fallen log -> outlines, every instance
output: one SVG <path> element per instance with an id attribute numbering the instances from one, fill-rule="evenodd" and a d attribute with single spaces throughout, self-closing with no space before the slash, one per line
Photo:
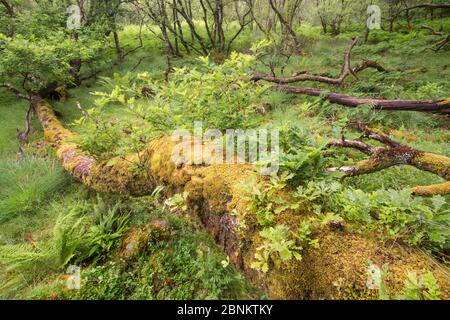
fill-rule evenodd
<path id="1" fill-rule="evenodd" d="M 369 260 L 380 266 L 389 261 L 390 271 L 386 278 L 385 283 L 392 293 L 400 292 L 408 271 L 417 271 L 428 270 L 432 271 L 440 286 L 444 299 L 449 299 L 450 281 L 446 270 L 430 260 L 428 256 L 419 250 L 405 248 L 398 244 L 387 244 L 377 238 L 364 236 L 345 230 L 338 230 L 325 225 L 314 231 L 314 237 L 319 240 L 320 249 L 308 248 L 304 250 L 301 262 L 294 259 L 280 263 L 272 263 L 269 272 L 265 273 L 252 269 L 251 265 L 255 258 L 255 253 L 264 241 L 259 234 L 261 228 L 255 220 L 255 215 L 249 211 L 250 205 L 242 193 L 240 182 L 246 181 L 253 176 L 253 166 L 243 164 L 196 166 L 191 165 L 177 166 L 171 160 L 171 153 L 175 144 L 168 136 L 151 142 L 144 151 L 147 155 L 141 167 L 146 169 L 137 171 L 134 162 L 138 159 L 137 155 L 131 155 L 124 159 L 119 158 L 114 161 L 98 161 L 88 153 L 81 150 L 72 140 L 74 134 L 63 127 L 46 101 L 38 100 L 35 108 L 47 139 L 54 143 L 58 157 L 67 171 L 78 180 L 96 191 L 141 194 L 150 194 L 157 185 L 166 184 L 174 192 L 188 191 L 188 206 L 191 214 L 199 217 L 202 223 L 232 262 L 239 269 L 255 284 L 266 290 L 270 297 L 276 299 L 379 299 L 378 290 L 367 288 L 368 271 L 367 262 Z M 287 211 L 276 215 L 277 223 L 282 223 L 292 228 L 298 228 L 299 223 L 310 216 L 308 212 L 297 212 Z"/>
<path id="2" fill-rule="evenodd" d="M 337 104 L 349 107 L 357 107 L 363 105 L 372 105 L 373 109 L 389 111 L 411 111 L 428 112 L 446 114 L 450 114 L 450 98 L 435 100 L 390 100 L 371 98 L 361 98 L 339 93 L 329 93 L 324 90 L 314 88 L 298 87 L 282 85 L 276 85 L 271 88 L 288 93 L 315 96 L 322 96 L 324 99 Z"/>
<path id="3" fill-rule="evenodd" d="M 357 78 L 356 74 L 366 69 L 371 68 L 375 69 L 380 72 L 387 72 L 385 68 L 375 61 L 370 60 L 366 60 L 359 64 L 355 67 L 351 69 L 351 54 L 352 50 L 357 43 L 358 39 L 359 38 L 355 37 L 344 54 L 344 59 L 341 72 L 338 78 L 334 78 L 313 74 L 306 72 L 300 72 L 290 77 L 278 77 L 273 75 L 258 73 L 256 73 L 251 76 L 251 80 L 255 82 L 262 80 L 279 84 L 287 84 L 296 82 L 311 81 L 325 83 L 333 85 L 342 85 L 345 79 L 350 75 L 351 75 Z"/>
<path id="4" fill-rule="evenodd" d="M 331 141 L 328 145 L 334 147 L 339 147 L 356 149 L 370 156 L 369 158 L 361 161 L 351 166 L 336 167 L 327 169 L 331 172 L 341 171 L 347 176 L 353 176 L 371 173 L 385 169 L 393 166 L 402 165 L 410 165 L 422 170 L 436 174 L 446 180 L 450 180 L 450 158 L 442 155 L 421 151 L 394 141 L 382 132 L 369 128 L 360 122 L 350 122 L 350 126 L 363 133 L 365 138 L 381 142 L 386 147 L 374 147 L 358 140 L 348 140 L 344 139 Z M 428 186 L 420 186 L 412 188 L 413 194 L 421 196 L 442 195 L 450 194 L 450 181 L 444 183 Z"/>

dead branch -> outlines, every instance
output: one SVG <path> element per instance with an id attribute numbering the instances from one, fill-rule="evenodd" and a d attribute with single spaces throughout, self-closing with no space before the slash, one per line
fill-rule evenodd
<path id="1" fill-rule="evenodd" d="M 342 139 L 340 140 L 334 140 L 328 143 L 328 146 L 331 147 L 331 146 L 338 147 L 351 148 L 356 149 L 368 155 L 372 155 L 375 152 L 375 148 L 361 141 L 351 140 Z"/>
<path id="2" fill-rule="evenodd" d="M 429 32 L 433 35 L 443 36 L 444 34 L 445 33 L 434 30 L 432 27 L 426 25 L 422 25 L 421 28 L 421 29 L 431 31 Z"/>
<path id="3" fill-rule="evenodd" d="M 450 158 L 445 156 L 421 151 L 400 143 L 396 142 L 380 131 L 372 129 L 360 122 L 356 121 L 348 124 L 353 128 L 362 133 L 364 138 L 378 141 L 385 145 L 384 147 L 373 147 L 359 140 L 334 140 L 327 144 L 331 147 L 340 147 L 356 149 L 370 156 L 369 157 L 351 166 L 336 167 L 327 169 L 330 173 L 338 171 L 342 172 L 347 176 L 353 176 L 375 172 L 397 165 L 409 165 L 425 171 L 431 172 L 438 175 L 446 180 L 450 180 Z M 450 182 L 446 182 L 438 185 L 414 187 L 412 190 L 415 195 L 427 196 L 440 194 L 441 195 L 450 194 Z"/>
<path id="4" fill-rule="evenodd" d="M 271 88 L 273 89 L 293 94 L 299 94 L 313 96 L 323 96 L 323 98 L 333 103 L 334 103 L 349 107 L 357 107 L 363 105 L 372 105 L 372 108 L 377 110 L 394 111 L 409 111 L 430 112 L 435 113 L 450 114 L 450 98 L 435 100 L 391 100 L 371 98 L 363 98 L 355 97 L 339 93 L 327 93 L 323 90 L 314 88 L 296 87 L 284 85 L 276 85 Z"/>
<path id="5" fill-rule="evenodd" d="M 446 37 L 441 39 L 432 45 L 428 48 L 426 48 L 434 51 L 437 52 L 441 49 L 446 45 L 450 43 L 450 33 L 447 35 L 445 35 L 445 33 L 437 31 L 430 27 L 431 26 L 422 25 L 420 29 L 429 30 L 432 35 L 440 36 L 444 36 Z"/>
<path id="6" fill-rule="evenodd" d="M 345 53 L 344 56 L 341 72 L 338 78 L 333 78 L 304 72 L 298 73 L 290 77 L 278 77 L 271 75 L 257 73 L 252 76 L 251 80 L 256 82 L 262 80 L 279 84 L 285 84 L 306 81 L 313 81 L 325 83 L 333 85 L 342 85 L 345 79 L 350 75 L 354 76 L 357 80 L 356 74 L 368 68 L 373 68 L 381 72 L 386 72 L 385 68 L 375 61 L 367 60 L 364 61 L 355 67 L 351 69 L 351 54 L 352 50 L 357 43 L 359 37 L 354 37 L 352 41 Z"/>

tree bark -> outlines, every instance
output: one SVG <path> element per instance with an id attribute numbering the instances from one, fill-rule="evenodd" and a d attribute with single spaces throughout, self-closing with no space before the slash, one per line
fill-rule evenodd
<path id="1" fill-rule="evenodd" d="M 430 31 L 430 32 L 432 35 L 443 36 L 444 34 L 445 33 L 434 30 L 432 27 L 426 25 L 422 25 L 421 28 L 421 29 Z"/>
<path id="2" fill-rule="evenodd" d="M 118 33 L 116 32 L 118 31 L 113 31 L 113 35 L 114 41 L 117 57 L 119 62 L 122 62 L 124 58 L 124 52 L 122 48 L 121 47 Z"/>

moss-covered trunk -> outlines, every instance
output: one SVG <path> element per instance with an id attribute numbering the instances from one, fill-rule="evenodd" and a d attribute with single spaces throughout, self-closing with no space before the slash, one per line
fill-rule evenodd
<path id="1" fill-rule="evenodd" d="M 372 237 L 367 237 L 344 230 L 337 230 L 328 225 L 316 230 L 315 236 L 319 239 L 320 249 L 305 249 L 302 261 L 295 260 L 272 265 L 268 273 L 258 272 L 250 267 L 256 250 L 261 244 L 260 230 L 239 187 L 239 182 L 246 180 L 254 169 L 249 165 L 175 166 L 171 159 L 171 155 L 173 143 L 170 138 L 163 138 L 149 144 L 146 150 L 148 157 L 143 166 L 144 170 L 136 170 L 132 163 L 138 156 L 130 155 L 126 160 L 120 159 L 109 163 L 96 161 L 91 155 L 80 150 L 78 146 L 70 141 L 73 134 L 62 126 L 47 103 L 41 99 L 36 105 L 36 110 L 43 127 L 46 138 L 55 144 L 58 156 L 66 170 L 78 180 L 97 191 L 142 194 L 150 193 L 158 184 L 166 184 L 175 190 L 189 192 L 188 204 L 192 214 L 197 214 L 205 227 L 235 265 L 257 285 L 265 289 L 271 298 L 284 299 L 369 299 L 378 297 L 378 291 L 366 288 L 368 260 L 378 265 L 389 264 L 390 270 L 386 280 L 388 287 L 394 292 L 402 288 L 408 271 L 432 270 L 441 287 L 445 298 L 449 297 L 450 281 L 444 268 L 432 262 L 428 256 L 417 250 L 407 249 L 399 245 L 387 245 Z M 277 222 L 293 227 L 308 216 L 307 212 L 302 214 L 286 213 L 277 215 Z M 245 224 L 246 228 L 242 232 L 241 227 Z"/>

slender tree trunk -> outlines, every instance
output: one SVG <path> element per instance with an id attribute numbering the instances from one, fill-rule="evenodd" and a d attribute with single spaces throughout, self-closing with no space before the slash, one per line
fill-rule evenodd
<path id="1" fill-rule="evenodd" d="M 183 31 L 179 30 L 177 32 L 178 27 L 177 20 L 177 4 L 176 0 L 173 0 L 172 3 L 173 9 L 172 7 L 173 23 L 173 29 L 175 34 L 174 39 L 174 48 L 177 56 L 181 55 L 180 54 L 178 42 L 178 36 L 182 33 L 179 33 Z"/>
<path id="2" fill-rule="evenodd" d="M 281 25 L 284 27 L 291 36 L 296 48 L 295 47 L 296 51 L 299 51 L 301 47 L 300 42 L 296 34 L 292 28 L 292 27 L 284 18 L 281 13 L 277 8 L 273 1 L 274 0 L 269 0 L 269 3 L 272 9 L 275 13 L 279 20 Z"/>

